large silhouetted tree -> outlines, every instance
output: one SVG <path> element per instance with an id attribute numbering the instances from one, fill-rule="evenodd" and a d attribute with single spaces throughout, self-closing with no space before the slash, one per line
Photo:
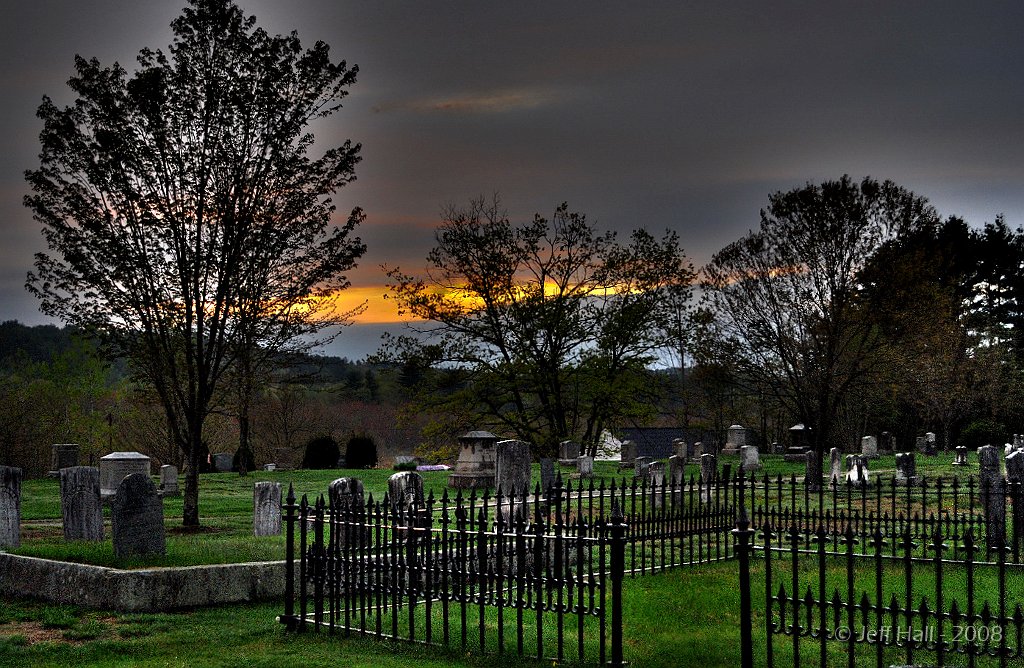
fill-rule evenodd
<path id="1" fill-rule="evenodd" d="M 812 428 L 818 451 L 831 442 L 836 419 L 850 390 L 867 376 L 875 364 L 886 362 L 880 347 L 888 343 L 861 294 L 860 273 L 875 252 L 888 240 L 937 223 L 936 214 L 926 201 L 891 182 L 878 182 L 867 177 L 858 184 L 845 175 L 842 179 L 771 194 L 767 210 L 762 210 L 760 228 L 719 251 L 705 268 L 705 288 L 732 359 L 742 374 L 769 387 L 797 418 Z"/>
<path id="2" fill-rule="evenodd" d="M 303 49 L 296 34 L 271 37 L 229 0 L 194 0 L 172 24 L 174 40 L 167 53 L 142 49 L 135 72 L 78 57 L 70 84 L 77 100 L 64 109 L 45 99 L 38 112 L 42 120 L 40 167 L 26 175 L 34 193 L 25 199 L 42 226 L 50 251 L 39 254 L 27 284 L 47 313 L 104 336 L 114 351 L 129 356 L 136 371 L 153 385 L 165 409 L 172 434 L 188 461 L 183 524 L 198 526 L 198 472 L 204 452 L 203 424 L 215 404 L 225 374 L 239 359 L 250 366 L 259 351 L 309 345 L 326 326 L 343 322 L 348 315 L 335 307 L 334 293 L 348 284 L 343 274 L 366 249 L 352 233 L 362 216 L 356 209 L 341 226 L 333 226 L 330 194 L 353 178 L 359 147 L 348 142 L 313 157 L 309 123 L 337 111 L 357 70 L 331 61 L 326 43 Z"/>
<path id="3" fill-rule="evenodd" d="M 671 341 L 680 314 L 688 302 L 694 273 L 672 232 L 659 239 L 640 229 L 621 244 L 612 233 L 601 233 L 584 216 L 561 205 L 550 219 L 538 216 L 526 224 L 512 224 L 497 202 L 478 199 L 465 208 L 449 207 L 438 230 L 426 273 L 417 277 L 391 270 L 391 291 L 403 310 L 416 318 L 410 325 L 420 337 L 402 339 L 397 348 L 406 360 L 428 359 L 445 367 L 460 380 L 460 391 L 434 394 L 432 398 L 456 402 L 499 427 L 535 444 L 541 454 L 554 455 L 560 439 L 579 438 L 592 450 L 603 429 L 627 417 L 650 410 L 653 385 L 646 368 Z"/>

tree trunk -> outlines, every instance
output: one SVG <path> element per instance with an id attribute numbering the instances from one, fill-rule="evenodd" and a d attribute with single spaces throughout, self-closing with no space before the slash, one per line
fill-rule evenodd
<path id="1" fill-rule="evenodd" d="M 183 501 L 183 527 L 196 528 L 200 526 L 199 511 L 199 476 L 204 448 L 202 441 L 202 424 L 190 426 L 188 463 Z"/>

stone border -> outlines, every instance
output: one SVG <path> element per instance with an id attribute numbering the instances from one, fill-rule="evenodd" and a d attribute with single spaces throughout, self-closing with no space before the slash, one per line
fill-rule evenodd
<path id="1" fill-rule="evenodd" d="M 127 570 L 37 558 L 0 552 L 0 595 L 41 599 L 47 601 L 122 612 L 158 612 L 192 607 L 283 598 L 285 586 L 285 562 L 281 561 Z"/>

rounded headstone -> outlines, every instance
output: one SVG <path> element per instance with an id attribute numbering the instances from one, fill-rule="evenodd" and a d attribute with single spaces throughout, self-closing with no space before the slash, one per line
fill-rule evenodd
<path id="1" fill-rule="evenodd" d="M 114 552 L 117 557 L 143 556 L 155 554 L 162 555 L 166 553 L 165 535 L 162 500 L 159 496 L 155 485 L 148 474 L 134 473 L 124 477 L 118 486 L 112 502 L 111 519 Z"/>

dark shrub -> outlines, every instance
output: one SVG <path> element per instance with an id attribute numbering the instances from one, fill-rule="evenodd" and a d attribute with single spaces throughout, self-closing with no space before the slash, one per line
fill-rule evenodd
<path id="1" fill-rule="evenodd" d="M 957 441 L 957 445 L 961 445 L 973 450 L 985 445 L 993 445 L 1001 448 L 1008 439 L 1009 435 L 1005 426 L 1001 423 L 990 418 L 973 421 L 962 430 Z"/>
<path id="2" fill-rule="evenodd" d="M 340 451 L 338 443 L 331 436 L 321 436 L 312 439 L 307 443 L 302 464 L 303 469 L 332 469 L 337 467 Z"/>
<path id="3" fill-rule="evenodd" d="M 256 465 L 252 448 L 248 447 L 244 449 L 240 447 L 236 451 L 233 456 L 232 463 L 232 470 L 237 471 L 243 470 L 241 465 L 244 463 L 244 470 L 250 472 L 255 470 Z"/>
<path id="4" fill-rule="evenodd" d="M 353 435 L 348 441 L 346 449 L 346 467 L 352 469 L 358 469 L 375 468 L 377 464 L 377 452 L 375 443 L 371 437 L 364 435 Z"/>

